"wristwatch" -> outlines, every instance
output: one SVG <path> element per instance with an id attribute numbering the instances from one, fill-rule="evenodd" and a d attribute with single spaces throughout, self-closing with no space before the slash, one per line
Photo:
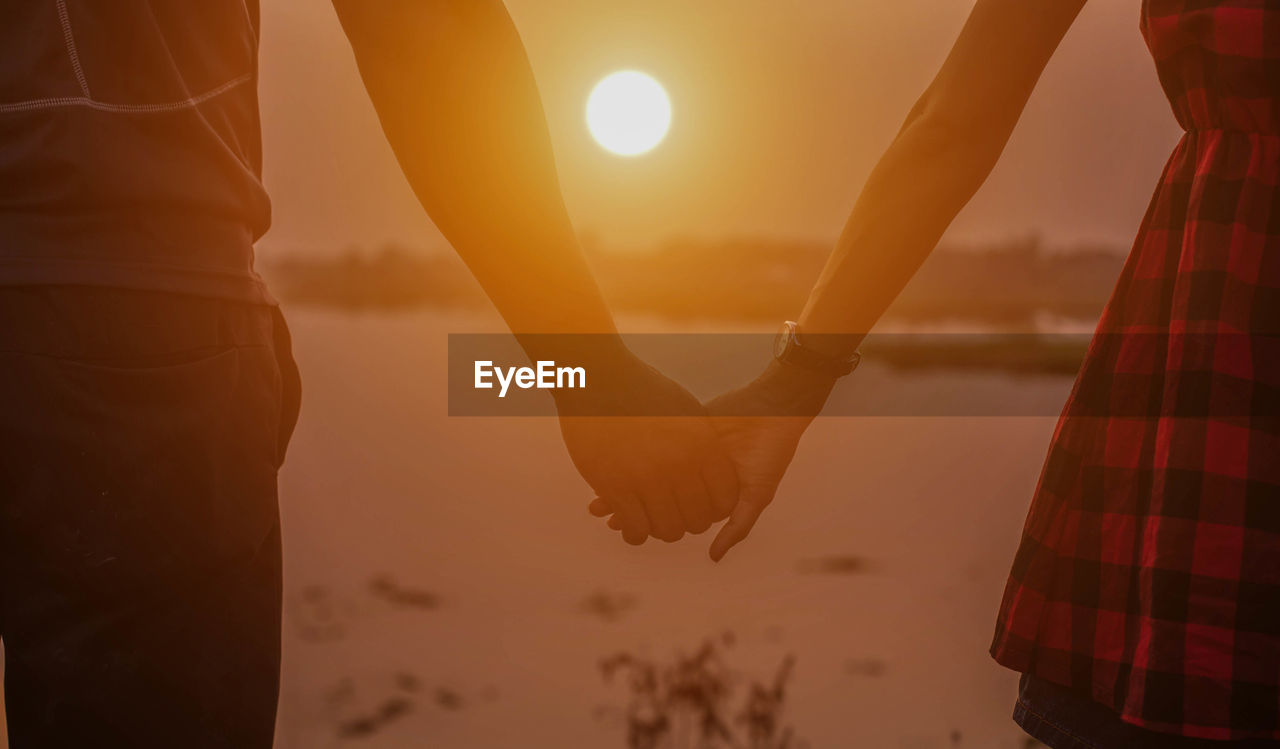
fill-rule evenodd
<path id="1" fill-rule="evenodd" d="M 786 321 L 776 336 L 774 346 L 774 356 L 779 362 L 833 377 L 843 377 L 853 372 L 861 361 L 861 352 L 855 351 L 846 357 L 836 357 L 804 346 L 798 338 L 799 331 L 797 322 Z"/>

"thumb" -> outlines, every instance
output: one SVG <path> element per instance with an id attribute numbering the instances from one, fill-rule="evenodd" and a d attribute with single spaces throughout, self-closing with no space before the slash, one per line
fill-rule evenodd
<path id="1" fill-rule="evenodd" d="M 710 558 L 718 563 L 732 547 L 744 540 L 749 534 L 760 516 L 772 500 L 777 490 L 777 485 L 763 487 L 749 487 L 745 489 L 726 522 L 717 534 L 709 549 Z"/>

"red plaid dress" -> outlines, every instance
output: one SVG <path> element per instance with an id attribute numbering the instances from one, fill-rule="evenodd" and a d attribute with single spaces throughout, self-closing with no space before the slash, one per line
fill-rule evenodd
<path id="1" fill-rule="evenodd" d="M 1171 156 L 1054 435 L 1000 610 L 991 654 L 1003 665 L 1076 690 L 1115 710 L 1125 721 L 1150 730 L 1211 739 L 1280 738 L 1280 336 L 1280 0 L 1145 0 L 1141 26 L 1176 117 L 1187 131 Z"/>

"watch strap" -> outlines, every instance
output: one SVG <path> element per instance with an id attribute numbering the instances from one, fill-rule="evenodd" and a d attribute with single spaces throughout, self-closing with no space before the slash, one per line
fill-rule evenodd
<path id="1" fill-rule="evenodd" d="M 783 364 L 793 365 L 801 368 L 834 377 L 843 377 L 853 372 L 861 361 L 861 353 L 856 351 L 844 358 L 832 356 L 804 346 L 798 336 L 798 325 L 794 322 L 788 321 L 779 335 L 786 338 L 775 347 L 775 358 Z"/>

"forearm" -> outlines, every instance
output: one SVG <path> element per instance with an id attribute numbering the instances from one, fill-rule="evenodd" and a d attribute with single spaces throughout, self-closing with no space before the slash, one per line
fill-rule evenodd
<path id="1" fill-rule="evenodd" d="M 873 171 L 850 216 L 839 239 L 810 296 L 800 318 L 800 326 L 816 346 L 841 354 L 853 350 L 910 280 L 954 218 L 981 185 L 996 162 L 1005 139 L 999 132 L 965 138 L 961 127 L 932 121 L 927 115 L 909 121 Z"/>
<path id="2" fill-rule="evenodd" d="M 338 0 L 335 5 L 353 46 L 363 78 L 388 139 L 414 191 L 431 218 L 472 271 L 512 330 L 518 333 L 614 333 L 614 324 L 580 249 L 561 197 L 544 111 L 523 46 L 504 6 L 496 0 Z"/>
<path id="3" fill-rule="evenodd" d="M 801 329 L 811 334 L 832 333 L 846 336 L 814 339 L 813 345 L 841 354 L 852 351 L 894 300 L 995 165 L 1049 59 L 1082 8 L 1085 0 L 977 0 L 966 24 L 939 73 L 913 111 L 904 128 L 874 170 L 800 318 Z"/>

